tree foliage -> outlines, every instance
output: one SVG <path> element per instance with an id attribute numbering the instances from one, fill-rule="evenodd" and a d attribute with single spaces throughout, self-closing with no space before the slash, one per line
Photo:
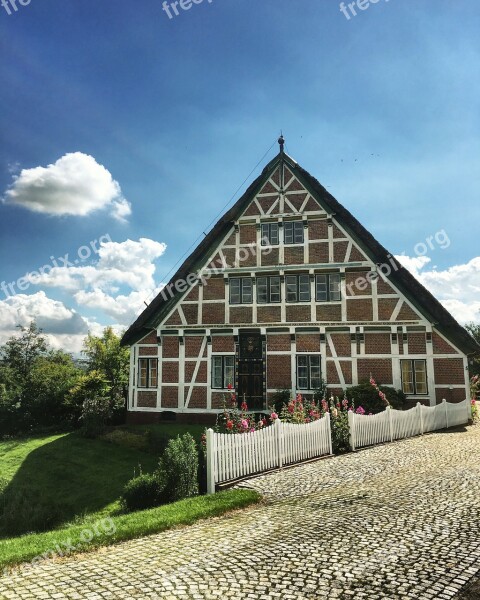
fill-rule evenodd
<path id="1" fill-rule="evenodd" d="M 467 330 L 477 342 L 480 345 L 480 324 L 472 322 L 466 325 L 465 327 Z M 476 375 L 480 375 L 480 357 L 478 356 L 469 362 L 469 372 L 471 378 Z"/>

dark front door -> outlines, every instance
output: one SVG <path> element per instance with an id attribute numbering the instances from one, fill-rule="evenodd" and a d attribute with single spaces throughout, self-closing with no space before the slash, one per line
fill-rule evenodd
<path id="1" fill-rule="evenodd" d="M 239 403 L 246 402 L 248 406 L 249 410 L 262 410 L 265 408 L 264 395 L 264 351 L 263 344 L 260 332 L 254 331 L 241 331 L 239 337 L 239 349 L 237 382 Z"/>

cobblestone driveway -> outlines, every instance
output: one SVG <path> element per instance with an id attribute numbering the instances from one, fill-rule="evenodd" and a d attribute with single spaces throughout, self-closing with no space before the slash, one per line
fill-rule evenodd
<path id="1" fill-rule="evenodd" d="M 480 496 L 480 429 L 477 425 L 466 430 L 444 432 L 365 450 L 333 459 L 322 460 L 258 478 L 242 484 L 265 493 L 266 502 L 239 512 L 81 556 L 39 565 L 29 572 L 0 579 L 0 598 L 89 600 L 138 598 L 245 599 L 315 599 L 320 598 L 409 599 L 452 598 L 478 570 L 480 565 L 480 525 L 476 510 Z"/>

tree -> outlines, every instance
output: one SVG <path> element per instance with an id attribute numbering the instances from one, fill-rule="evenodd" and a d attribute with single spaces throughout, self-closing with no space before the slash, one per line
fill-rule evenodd
<path id="1" fill-rule="evenodd" d="M 32 321 L 28 327 L 18 326 L 22 334 L 18 337 L 13 336 L 6 342 L 4 347 L 0 349 L 0 355 L 3 360 L 4 365 L 10 367 L 13 371 L 24 379 L 27 379 L 34 364 L 36 358 L 48 354 L 48 345 L 46 339 L 42 334 L 42 330 L 38 328 L 35 321 Z"/>
<path id="2" fill-rule="evenodd" d="M 114 333 L 112 327 L 105 328 L 101 337 L 95 336 L 89 334 L 84 342 L 83 353 L 87 358 L 88 362 L 88 372 L 95 371 L 103 374 L 106 381 L 109 387 L 109 395 L 112 409 L 117 413 L 124 408 L 128 394 L 129 362 L 129 349 L 120 346 L 121 338 Z"/>
<path id="3" fill-rule="evenodd" d="M 480 325 L 473 322 L 466 324 L 465 327 L 466 329 L 477 342 L 480 345 Z M 476 357 L 469 362 L 469 372 L 471 378 L 476 375 L 480 375 L 480 358 Z"/>

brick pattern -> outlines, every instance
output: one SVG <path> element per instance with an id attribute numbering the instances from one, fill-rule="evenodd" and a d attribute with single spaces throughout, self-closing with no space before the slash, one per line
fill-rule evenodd
<path id="1" fill-rule="evenodd" d="M 207 409 L 207 387 L 201 387 L 195 386 L 192 391 L 189 403 L 187 408 L 194 409 Z M 187 400 L 188 390 L 185 390 L 185 401 Z"/>
<path id="2" fill-rule="evenodd" d="M 357 248 L 354 246 L 352 246 L 351 253 L 350 252 L 349 262 L 363 262 L 368 260 L 366 256 Z"/>
<path id="3" fill-rule="evenodd" d="M 311 220 L 308 222 L 309 234 L 309 240 L 328 240 L 328 224 L 326 220 Z"/>
<path id="4" fill-rule="evenodd" d="M 327 360 L 326 365 L 327 371 L 326 376 L 326 380 L 327 384 L 331 385 L 332 384 L 338 384 L 340 383 L 340 379 L 338 373 L 335 362 L 331 360 Z"/>
<path id="5" fill-rule="evenodd" d="M 333 238 L 343 238 L 347 237 L 345 235 L 334 222 L 333 225 Z"/>
<path id="6" fill-rule="evenodd" d="M 178 408 L 178 387 L 176 386 L 168 387 L 163 387 L 161 393 L 161 404 L 162 408 Z"/>
<path id="7" fill-rule="evenodd" d="M 393 288 L 390 284 L 379 277 L 377 281 L 377 293 L 380 295 L 392 295 L 396 294 L 395 290 Z"/>
<path id="8" fill-rule="evenodd" d="M 192 301 L 197 301 L 199 298 L 199 287 L 197 283 L 187 294 L 185 298 L 185 300 Z"/>
<path id="9" fill-rule="evenodd" d="M 162 383 L 179 383 L 179 362 L 165 362 L 165 360 L 162 364 Z"/>
<path id="10" fill-rule="evenodd" d="M 297 334 L 296 338 L 296 342 L 297 352 L 320 352 L 320 334 Z"/>
<path id="11" fill-rule="evenodd" d="M 256 248 L 252 246 L 243 246 L 238 249 L 237 255 L 237 260 L 240 267 L 249 267 L 256 266 L 257 263 Z"/>
<path id="12" fill-rule="evenodd" d="M 463 360 L 459 358 L 443 359 L 435 358 L 434 363 L 435 383 L 438 385 L 444 384 L 451 385 L 460 385 L 465 383 L 465 370 L 463 364 Z"/>
<path id="13" fill-rule="evenodd" d="M 316 305 L 316 317 L 318 322 L 330 322 L 341 321 L 342 312 L 340 304 L 320 303 Z"/>
<path id="14" fill-rule="evenodd" d="M 155 331 L 152 331 L 137 343 L 141 344 L 157 344 L 157 332 Z"/>
<path id="15" fill-rule="evenodd" d="M 201 361 L 199 369 L 196 377 L 194 381 L 196 383 L 207 383 L 207 361 Z M 197 363 L 193 361 L 185 361 L 185 383 L 191 383 L 193 378 L 194 373 Z"/>
<path id="16" fill-rule="evenodd" d="M 223 408 L 225 402 L 225 398 L 226 394 L 219 392 L 212 392 L 212 409 L 219 409 Z"/>
<path id="17" fill-rule="evenodd" d="M 433 350 L 434 354 L 457 354 L 454 348 L 449 344 L 439 335 L 435 332 L 433 332 L 432 339 L 433 346 Z"/>
<path id="18" fill-rule="evenodd" d="M 334 262 L 341 263 L 345 262 L 347 249 L 348 247 L 348 242 L 344 241 L 339 241 L 341 242 L 335 242 L 333 246 L 334 254 Z"/>
<path id="19" fill-rule="evenodd" d="M 371 373 L 377 382 L 382 385 L 393 385 L 392 364 L 392 359 L 367 359 L 359 358 L 357 362 L 358 372 L 358 381 L 368 380 Z"/>
<path id="20" fill-rule="evenodd" d="M 373 321 L 373 305 L 371 299 L 357 299 L 355 300 L 347 300 L 347 321 Z"/>
<path id="21" fill-rule="evenodd" d="M 304 193 L 297 193 L 286 196 L 286 198 L 290 204 L 294 207 L 296 213 L 297 212 L 301 212 L 301 208 L 308 194 Z M 286 212 L 289 212 L 289 208 L 287 204 L 286 207 Z"/>
<path id="22" fill-rule="evenodd" d="M 182 324 L 182 321 L 179 314 L 178 310 L 176 309 L 168 319 L 165 323 L 165 324 L 170 326 L 175 325 L 173 326 L 178 325 L 177 326 Z"/>
<path id="23" fill-rule="evenodd" d="M 236 307 L 230 306 L 230 324 L 243 323 L 253 323 L 253 311 L 252 307 Z"/>
<path id="24" fill-rule="evenodd" d="M 288 246 L 284 248 L 284 262 L 286 265 L 297 264 L 304 264 L 304 245 L 299 245 L 297 246 Z"/>
<path id="25" fill-rule="evenodd" d="M 286 388 L 291 389 L 291 360 L 290 355 L 269 355 L 267 362 L 267 387 L 277 389 Z"/>
<path id="26" fill-rule="evenodd" d="M 137 406 L 144 408 L 155 408 L 157 405 L 157 392 L 139 391 L 137 393 Z"/>
<path id="27" fill-rule="evenodd" d="M 329 246 L 327 242 L 322 242 L 318 243 L 309 243 L 309 263 L 325 264 L 329 263 Z"/>
<path id="28" fill-rule="evenodd" d="M 203 294 L 204 300 L 223 300 L 225 297 L 225 283 L 223 277 L 212 277 L 211 279 L 207 280 L 204 286 L 204 290 Z"/>
<path id="29" fill-rule="evenodd" d="M 158 354 L 158 347 L 156 346 L 154 347 L 140 347 L 139 350 L 139 356 L 152 356 L 156 357 Z"/>
<path id="30" fill-rule="evenodd" d="M 198 320 L 198 316 L 199 304 L 182 304 L 182 309 L 187 323 L 192 325 L 197 324 Z"/>
<path id="31" fill-rule="evenodd" d="M 347 296 L 372 296 L 372 287 L 366 278 L 368 271 L 363 271 L 361 272 L 346 272 L 346 292 Z"/>
<path id="32" fill-rule="evenodd" d="M 408 333 L 408 345 L 409 353 L 414 354 L 426 354 L 426 337 L 425 333 L 418 332 L 420 333 Z"/>
<path id="33" fill-rule="evenodd" d="M 340 361 L 340 364 L 345 382 L 345 384 L 352 384 L 352 365 L 351 361 Z"/>
<path id="34" fill-rule="evenodd" d="M 349 333 L 330 333 L 331 340 L 333 344 L 338 357 L 351 356 L 351 341 Z M 332 356 L 329 344 L 326 344 L 326 350 L 327 356 Z"/>
<path id="35" fill-rule="evenodd" d="M 211 304 L 203 304 L 202 309 L 202 324 L 225 324 L 225 307 L 224 303 Z"/>
<path id="36" fill-rule="evenodd" d="M 261 266 L 271 266 L 279 264 L 279 248 L 269 248 L 261 250 Z"/>
<path id="37" fill-rule="evenodd" d="M 247 244 L 256 243 L 257 236 L 256 231 L 256 225 L 255 224 L 251 225 L 240 225 L 239 229 L 240 233 L 240 244 Z"/>
<path id="38" fill-rule="evenodd" d="M 311 319 L 311 312 L 310 305 L 300 306 L 286 306 L 286 320 L 289 322 L 309 322 Z"/>
<path id="39" fill-rule="evenodd" d="M 185 336 L 185 357 L 198 357 L 200 352 L 203 341 L 203 336 Z"/>
<path id="40" fill-rule="evenodd" d="M 378 299 L 378 313 L 380 321 L 390 321 L 390 320 L 398 302 L 397 298 L 388 299 L 384 299 L 380 298 L 382 299 Z"/>
<path id="41" fill-rule="evenodd" d="M 291 343 L 290 334 L 271 334 L 267 336 L 267 351 L 285 351 L 289 352 L 291 348 Z"/>
<path id="42" fill-rule="evenodd" d="M 244 212 L 243 215 L 246 216 L 257 216 L 261 214 L 261 213 L 257 206 L 255 202 L 252 202 Z"/>
<path id="43" fill-rule="evenodd" d="M 448 388 L 436 388 L 435 391 L 436 400 L 437 404 L 442 402 L 443 399 L 445 399 L 450 403 L 457 403 L 461 402 L 470 396 L 467 393 L 465 388 L 454 388 L 452 391 Z"/>
<path id="44" fill-rule="evenodd" d="M 257 319 L 258 323 L 277 323 L 281 322 L 281 306 L 257 306 Z"/>
<path id="45" fill-rule="evenodd" d="M 218 353 L 223 352 L 235 352 L 235 345 L 233 336 L 226 336 L 214 335 L 212 338 L 212 352 Z"/>
<path id="46" fill-rule="evenodd" d="M 365 354 L 391 354 L 391 337 L 390 333 L 368 333 L 368 331 L 365 335 Z"/>
<path id="47" fill-rule="evenodd" d="M 397 318 L 398 321 L 407 321 L 411 320 L 416 321 L 421 319 L 420 315 L 416 312 L 405 302 L 404 302 L 400 311 Z"/>
<path id="48" fill-rule="evenodd" d="M 162 345 L 163 346 L 162 350 L 162 354 L 163 358 L 179 358 L 179 338 L 175 336 L 163 336 Z"/>

